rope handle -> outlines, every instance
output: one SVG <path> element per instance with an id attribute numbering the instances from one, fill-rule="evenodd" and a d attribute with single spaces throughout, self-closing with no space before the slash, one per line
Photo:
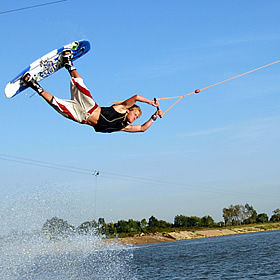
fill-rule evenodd
<path id="1" fill-rule="evenodd" d="M 154 100 L 155 104 L 157 101 L 157 99 L 155 97 Z M 157 106 L 157 110 L 160 110 L 159 106 Z M 162 118 L 162 116 L 159 117 Z"/>
<path id="2" fill-rule="evenodd" d="M 202 91 L 210 88 L 221 84 L 229 81 L 240 77 L 245 75 L 256 71 L 267 67 L 278 63 L 280 62 L 280 60 L 273 62 L 255 69 L 249 71 L 239 75 L 233 77 L 220 82 L 214 84 L 201 89 L 198 89 L 193 92 L 189 93 L 185 95 L 173 97 L 159 98 L 157 100 L 175 99 L 177 98 L 178 100 L 165 111 L 162 115 L 162 116 L 165 114 L 174 106 L 181 100 L 187 96 L 191 95 L 195 93 L 199 93 Z M 154 100 L 156 100 L 155 98 Z"/>

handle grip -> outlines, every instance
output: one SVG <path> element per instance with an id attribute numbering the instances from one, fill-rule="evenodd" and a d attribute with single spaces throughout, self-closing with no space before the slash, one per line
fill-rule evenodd
<path id="1" fill-rule="evenodd" d="M 155 104 L 157 100 L 155 97 L 154 100 Z M 159 106 L 157 106 L 157 110 L 160 110 Z M 162 116 L 159 117 L 162 118 Z"/>

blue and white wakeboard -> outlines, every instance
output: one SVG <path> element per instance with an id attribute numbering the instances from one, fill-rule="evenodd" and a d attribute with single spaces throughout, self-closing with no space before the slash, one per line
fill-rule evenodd
<path id="1" fill-rule="evenodd" d="M 32 63 L 11 81 L 7 85 L 5 89 L 5 94 L 7 98 L 13 97 L 21 92 L 27 88 L 21 79 L 23 75 L 28 71 L 34 79 L 38 82 L 54 73 L 63 67 L 61 59 L 61 54 L 64 49 L 71 49 L 73 54 L 73 61 L 77 59 L 82 56 L 90 50 L 90 45 L 89 41 L 85 40 L 79 40 L 81 41 L 76 41 L 68 44 L 58 49 L 52 51 L 43 56 Z"/>

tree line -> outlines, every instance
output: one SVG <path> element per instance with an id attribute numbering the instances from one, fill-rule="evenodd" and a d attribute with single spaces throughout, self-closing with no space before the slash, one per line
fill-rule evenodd
<path id="1" fill-rule="evenodd" d="M 208 228 L 230 226 L 249 224 L 275 222 L 280 222 L 280 209 L 278 208 L 273 211 L 273 215 L 269 218 L 267 214 L 263 213 L 258 214 L 254 208 L 248 204 L 243 205 L 240 204 L 236 205 L 231 205 L 227 208 L 223 208 L 223 215 L 224 221 L 216 223 L 212 217 L 208 215 L 203 217 L 178 215 L 174 216 L 174 222 L 172 223 L 162 220 L 158 220 L 156 217 L 152 216 L 147 220 L 143 219 L 139 221 L 131 219 L 127 220 L 121 220 L 115 223 L 112 222 L 106 223 L 104 218 L 100 218 L 97 220 L 87 221 L 76 227 L 63 220 L 56 217 L 46 221 L 43 226 L 42 231 L 51 238 L 56 238 L 70 236 L 68 235 L 79 233 L 79 234 L 98 233 L 110 237 L 120 237 L 133 236 L 137 234 L 143 234 L 159 232 L 165 232 L 177 230 L 187 230 L 193 228 Z"/>
<path id="2" fill-rule="evenodd" d="M 251 206 L 249 204 L 245 204 L 245 206 L 239 204 L 237 205 L 232 205 L 231 204 L 229 208 L 224 208 L 223 211 L 224 224 L 227 225 L 236 225 L 249 224 L 260 223 L 275 222 L 279 222 L 280 220 L 280 210 L 278 207 L 277 209 L 273 211 L 273 214 L 270 219 L 266 213 L 262 213 L 258 214 L 256 210 Z"/>

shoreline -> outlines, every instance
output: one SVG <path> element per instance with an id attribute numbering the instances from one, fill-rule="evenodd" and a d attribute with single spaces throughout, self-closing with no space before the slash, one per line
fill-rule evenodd
<path id="1" fill-rule="evenodd" d="M 235 226 L 229 227 L 204 229 L 184 231 L 177 231 L 161 233 L 147 234 L 143 234 L 132 237 L 118 238 L 117 242 L 124 245 L 136 245 L 153 243 L 166 242 L 186 240 L 215 237 L 242 234 L 260 232 L 275 230 L 280 230 L 280 223 L 274 223 L 269 225 L 264 224 L 249 226 L 250 225 L 242 226 Z"/>

